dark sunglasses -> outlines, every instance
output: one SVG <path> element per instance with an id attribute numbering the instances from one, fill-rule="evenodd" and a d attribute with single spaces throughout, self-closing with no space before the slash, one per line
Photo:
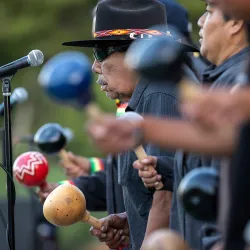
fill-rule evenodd
<path id="1" fill-rule="evenodd" d="M 126 52 L 129 46 L 127 45 L 123 45 L 121 46 L 112 46 L 105 48 L 94 48 L 93 50 L 93 54 L 94 56 L 97 61 L 102 62 L 106 59 L 112 54 L 116 52 Z"/>

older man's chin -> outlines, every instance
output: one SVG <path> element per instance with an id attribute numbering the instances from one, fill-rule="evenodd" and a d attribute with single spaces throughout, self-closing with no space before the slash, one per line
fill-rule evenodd
<path id="1" fill-rule="evenodd" d="M 112 92 L 106 92 L 106 96 L 110 99 L 115 100 L 117 99 L 123 102 L 129 102 L 129 101 L 131 97 L 132 96 L 127 96 L 125 95 Z"/>

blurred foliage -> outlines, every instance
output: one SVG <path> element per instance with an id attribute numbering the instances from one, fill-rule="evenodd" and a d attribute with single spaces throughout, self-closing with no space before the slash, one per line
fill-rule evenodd
<path id="1" fill-rule="evenodd" d="M 2 25 L 0 32 L 0 49 L 1 47 L 0 66 L 28 54 L 29 51 L 36 49 L 43 51 L 46 61 L 59 52 L 70 50 L 79 50 L 87 54 L 92 62 L 93 58 L 90 49 L 77 49 L 61 46 L 61 42 L 91 38 L 92 18 L 91 13 L 96 1 L 94 0 L 25 0 L 2 0 L 0 3 L 0 22 Z M 91 143 L 84 129 L 85 122 L 87 118 L 83 110 L 78 110 L 55 103 L 46 96 L 37 82 L 37 78 L 40 68 L 31 68 L 23 70 L 16 75 L 12 82 L 12 88 L 23 86 L 29 91 L 29 101 L 17 107 L 12 113 L 13 135 L 25 135 L 35 133 L 39 127 L 48 122 L 59 122 L 62 126 L 71 128 L 75 134 L 74 140 L 68 144 L 66 149 L 70 150 L 76 154 L 88 156 L 102 156 Z M 60 241 L 62 250 L 75 249 L 86 249 L 82 245 L 93 239 L 88 232 L 89 226 L 80 223 L 68 228 L 63 228 L 59 230 Z M 193 37 L 196 43 L 198 39 L 198 31 L 197 22 L 199 17 L 204 10 L 204 2 L 197 0 L 179 0 L 189 11 L 190 19 L 193 25 Z M 115 112 L 115 102 L 107 99 L 96 84 L 93 84 L 93 89 L 95 96 L 95 100 L 102 109 L 107 112 Z M 48 179 L 50 181 L 58 181 L 65 178 L 64 174 L 58 165 L 58 159 L 55 157 L 49 157 L 51 170 Z M 14 147 L 13 158 L 22 153 L 28 150 L 27 145 L 19 145 Z M 0 195 L 5 196 L 5 174 L 0 171 Z M 18 195 L 27 195 L 26 190 L 17 184 Z M 96 217 L 102 217 L 106 214 L 100 213 Z"/>

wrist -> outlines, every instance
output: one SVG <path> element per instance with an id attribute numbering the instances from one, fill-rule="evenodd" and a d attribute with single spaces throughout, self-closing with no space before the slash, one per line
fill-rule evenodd
<path id="1" fill-rule="evenodd" d="M 102 159 L 97 158 L 95 157 L 91 157 L 90 159 L 89 157 L 90 167 L 90 174 L 93 174 L 100 171 L 104 170 L 104 164 L 102 160 Z"/>

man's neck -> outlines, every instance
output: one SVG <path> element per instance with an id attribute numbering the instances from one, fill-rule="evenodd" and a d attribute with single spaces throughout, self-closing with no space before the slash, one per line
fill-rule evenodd
<path id="1" fill-rule="evenodd" d="M 236 41 L 232 41 L 230 46 L 226 46 L 221 50 L 221 54 L 220 52 L 217 60 L 213 63 L 217 66 L 221 65 L 222 64 L 228 59 L 233 56 L 237 54 L 245 48 L 249 46 L 249 45 L 246 41 L 238 40 Z"/>

